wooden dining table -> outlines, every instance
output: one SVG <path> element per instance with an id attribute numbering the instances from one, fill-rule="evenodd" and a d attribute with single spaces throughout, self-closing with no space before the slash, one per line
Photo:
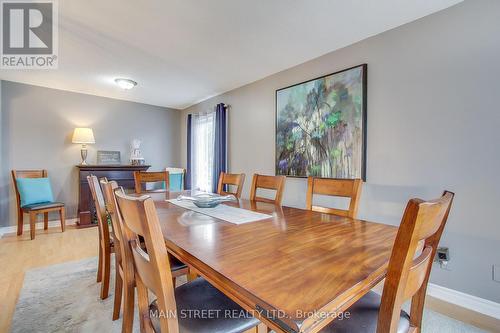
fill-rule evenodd
<path id="1" fill-rule="evenodd" d="M 242 200 L 225 204 L 270 215 L 270 218 L 243 224 L 234 224 L 180 207 L 167 201 L 178 196 L 180 192 L 150 193 L 155 203 L 167 249 L 176 257 L 191 267 L 200 275 L 225 294 L 277 332 L 317 332 L 334 319 L 339 320 L 348 314 L 349 307 L 370 290 L 385 277 L 388 263 L 397 231 L 396 227 L 388 225 L 265 203 Z M 191 192 L 182 192 L 187 196 Z"/>

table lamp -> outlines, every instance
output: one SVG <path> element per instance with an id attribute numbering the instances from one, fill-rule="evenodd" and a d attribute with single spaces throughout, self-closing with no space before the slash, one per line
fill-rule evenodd
<path id="1" fill-rule="evenodd" d="M 87 165 L 86 159 L 87 157 L 87 144 L 95 144 L 95 141 L 92 129 L 90 128 L 75 128 L 72 139 L 72 143 L 78 144 L 82 144 L 81 153 L 81 159 L 82 157 L 81 165 Z"/>

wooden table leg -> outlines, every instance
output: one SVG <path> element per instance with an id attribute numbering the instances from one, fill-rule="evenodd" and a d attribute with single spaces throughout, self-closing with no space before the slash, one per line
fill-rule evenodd
<path id="1" fill-rule="evenodd" d="M 44 214 L 43 212 L 44 218 L 44 230 L 47 230 L 48 228 L 48 220 L 49 214 L 50 213 L 46 212 Z"/>

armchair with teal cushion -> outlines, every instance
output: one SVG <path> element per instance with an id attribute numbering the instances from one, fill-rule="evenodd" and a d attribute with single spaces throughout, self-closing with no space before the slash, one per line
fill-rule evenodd
<path id="1" fill-rule="evenodd" d="M 48 216 L 49 212 L 55 211 L 59 212 L 61 223 L 61 228 L 64 233 L 65 227 L 65 208 L 64 203 L 54 201 L 52 190 L 47 174 L 47 170 L 12 170 L 12 175 L 16 196 L 18 219 L 17 235 L 22 235 L 23 231 L 23 218 L 24 214 L 29 214 L 30 218 L 30 235 L 31 239 L 35 239 L 35 223 L 38 214 L 44 214 L 44 229 L 48 230 Z"/>

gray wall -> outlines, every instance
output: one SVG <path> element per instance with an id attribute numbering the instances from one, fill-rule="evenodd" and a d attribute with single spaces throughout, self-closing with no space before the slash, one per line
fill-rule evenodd
<path id="1" fill-rule="evenodd" d="M 229 113 L 229 171 L 246 173 L 248 177 L 245 185 L 244 196 L 248 196 L 252 173 L 274 174 L 274 144 L 275 90 L 299 82 L 363 63 L 368 63 L 368 114 L 367 181 L 363 188 L 359 216 L 365 219 L 398 225 L 407 200 L 412 197 L 433 198 L 439 196 L 445 188 L 456 192 L 456 200 L 441 244 L 450 247 L 452 261 L 447 270 L 434 267 L 431 281 L 437 284 L 495 301 L 500 303 L 500 283 L 492 281 L 492 264 L 500 264 L 500 222 L 498 216 L 498 206 L 500 202 L 500 156 L 499 152 L 500 132 L 500 114 L 498 104 L 500 89 L 500 1 L 492 0 L 468 1 L 435 14 L 368 39 L 198 104 L 183 111 L 182 126 L 182 158 L 185 166 L 186 128 L 186 114 L 213 108 L 216 103 L 223 102 L 231 105 Z M 283 204 L 298 207 L 305 207 L 306 180 L 288 178 L 286 184 Z"/>
<path id="2" fill-rule="evenodd" d="M 56 199 L 67 203 L 67 218 L 77 217 L 78 186 L 76 165 L 80 162 L 80 145 L 70 143 L 74 127 L 93 127 L 96 145 L 89 145 L 88 164 L 96 163 L 96 150 L 121 150 L 122 162 L 127 163 L 130 155 L 130 141 L 135 138 L 142 140 L 142 151 L 147 163 L 152 165 L 151 170 L 158 170 L 168 166 L 176 166 L 180 164 L 179 145 L 180 131 L 178 125 L 181 117 L 180 111 L 143 104 L 57 90 L 3 81 L 1 88 L 1 112 L 0 141 L 2 148 L 0 168 L 1 174 L 0 190 L 2 194 L 0 204 L 0 226 L 14 225 L 16 220 L 13 190 L 9 173 L 10 169 L 44 168 L 48 170 Z"/>
<path id="3" fill-rule="evenodd" d="M 3 117 L 2 106 L 2 96 L 1 92 L 2 86 L 3 81 L 0 81 L 0 223 L 8 220 L 8 211 L 9 191 L 6 178 L 6 174 L 7 175 L 4 171 L 4 161 L 7 159 L 4 156 L 5 149 L 4 147 L 3 132 L 4 132 L 2 124 L 4 123 Z"/>

